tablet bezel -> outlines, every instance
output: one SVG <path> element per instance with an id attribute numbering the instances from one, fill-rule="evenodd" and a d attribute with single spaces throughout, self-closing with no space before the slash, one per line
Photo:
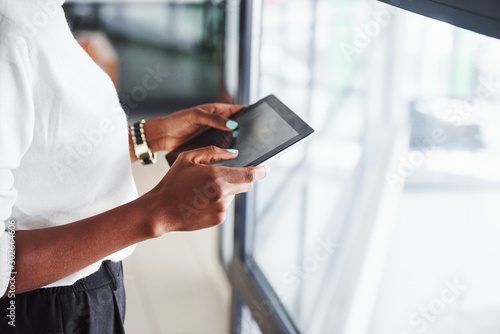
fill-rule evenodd
<path id="1" fill-rule="evenodd" d="M 246 109 L 252 109 L 257 107 L 261 104 L 266 103 L 288 124 L 297 132 L 297 135 L 288 140 L 282 144 L 276 147 L 267 153 L 245 165 L 244 167 L 257 166 L 276 155 L 285 150 L 309 136 L 314 132 L 314 130 L 274 95 L 269 95 L 250 106 Z"/>
<path id="2" fill-rule="evenodd" d="M 296 135 L 280 145 L 277 146 L 267 153 L 253 160 L 244 166 L 238 166 L 243 167 L 257 166 L 261 164 L 276 155 L 291 147 L 312 134 L 315 131 L 297 115 L 277 98 L 275 95 L 269 95 L 244 109 L 243 112 L 249 112 L 266 102 L 276 113 L 280 117 L 298 133 Z M 198 140 L 205 134 L 203 133 L 188 142 L 180 146 L 188 145 L 192 141 Z M 168 157 L 169 154 L 165 155 L 168 162 Z M 240 152 L 241 155 L 244 152 Z M 220 162 L 216 162 L 217 165 Z"/>

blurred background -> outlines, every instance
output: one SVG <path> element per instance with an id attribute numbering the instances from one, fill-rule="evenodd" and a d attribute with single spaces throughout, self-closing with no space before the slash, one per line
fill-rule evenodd
<path id="1" fill-rule="evenodd" d="M 251 103 L 273 93 L 317 130 L 311 141 L 270 162 L 272 173 L 248 195 L 238 197 L 222 228 L 185 234 L 174 234 L 138 246 L 137 250 L 125 263 L 128 304 L 126 322 L 128 333 L 368 333 L 372 334 L 461 333 L 487 334 L 500 332 L 500 83 L 499 40 L 370 0 L 165 1 L 66 2 L 65 13 L 79 43 L 112 78 L 130 122 L 213 101 Z M 169 168 L 162 158 L 157 166 L 134 165 L 134 174 L 141 194 L 154 186 Z M 154 72 L 157 85 L 144 85 L 144 78 Z"/>

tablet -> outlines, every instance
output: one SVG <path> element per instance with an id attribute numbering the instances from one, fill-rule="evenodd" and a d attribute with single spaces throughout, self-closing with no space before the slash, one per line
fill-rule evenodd
<path id="1" fill-rule="evenodd" d="M 181 152 L 213 145 L 222 148 L 239 150 L 239 155 L 233 160 L 216 162 L 211 164 L 232 167 L 238 167 L 257 166 L 279 153 L 293 146 L 311 135 L 314 130 L 272 94 L 233 115 L 229 118 L 239 123 L 239 127 L 232 131 L 225 131 L 213 128 L 208 130 L 197 137 L 185 143 L 165 156 L 171 166 Z"/>

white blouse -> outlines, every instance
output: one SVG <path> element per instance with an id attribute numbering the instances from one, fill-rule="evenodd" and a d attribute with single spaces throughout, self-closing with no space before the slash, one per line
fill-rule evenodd
<path id="1" fill-rule="evenodd" d="M 95 215 L 131 201 L 138 197 L 132 175 L 128 147 L 127 121 L 111 79 L 99 68 L 73 38 L 61 6 L 63 0 L 0 0 L 0 219 L 5 225 L 5 230 L 0 228 L 0 292 L 5 292 L 11 272 L 9 261 L 13 256 L 8 230 L 15 226 L 15 230 L 28 230 L 63 225 Z M 100 266 L 100 261 L 52 284 L 47 287 L 68 285 L 96 271 Z M 122 260 L 133 251 L 134 245 L 106 257 L 115 261 Z"/>

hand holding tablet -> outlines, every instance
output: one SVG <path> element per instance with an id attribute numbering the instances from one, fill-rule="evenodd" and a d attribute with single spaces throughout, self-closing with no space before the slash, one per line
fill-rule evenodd
<path id="1" fill-rule="evenodd" d="M 233 115 L 230 119 L 238 122 L 239 127 L 232 131 L 224 131 L 217 129 L 211 129 L 180 146 L 165 156 L 171 166 L 181 152 L 213 145 L 221 148 L 239 150 L 239 154 L 234 160 L 216 162 L 211 164 L 232 167 L 240 167 L 257 166 L 279 153 L 295 145 L 312 134 L 314 130 L 272 94 Z"/>

